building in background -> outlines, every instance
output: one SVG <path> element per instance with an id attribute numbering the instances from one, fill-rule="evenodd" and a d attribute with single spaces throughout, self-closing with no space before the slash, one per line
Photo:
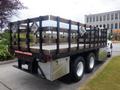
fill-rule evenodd
<path id="1" fill-rule="evenodd" d="M 120 10 L 116 10 L 118 11 L 114 11 L 102 13 L 95 14 L 85 15 L 85 23 L 88 25 L 97 26 L 98 24 L 98 27 L 101 26 L 105 25 L 109 30 L 113 30 L 113 34 L 114 32 L 116 34 L 117 33 L 118 36 L 120 37 L 120 34 L 119 33 L 116 32 L 118 32 L 120 32 Z"/>

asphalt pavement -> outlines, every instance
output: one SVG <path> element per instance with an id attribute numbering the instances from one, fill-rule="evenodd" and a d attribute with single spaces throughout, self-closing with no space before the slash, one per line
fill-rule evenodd
<path id="1" fill-rule="evenodd" d="M 56 80 L 52 82 L 44 79 L 42 79 L 27 73 L 17 69 L 18 68 L 16 68 L 12 66 L 18 64 L 15 62 L 13 63 L 8 64 L 0 65 L 0 90 L 76 90 L 90 78 L 90 76 L 92 76 L 96 70 L 100 69 L 99 68 L 102 64 L 97 65 L 94 71 L 94 72 L 93 72 L 89 74 L 85 74 L 81 81 L 74 83 L 70 83 L 69 80 L 64 80 L 66 79 L 60 80 Z M 120 44 L 114 44 L 113 47 L 114 47 L 113 50 L 113 56 L 120 55 Z"/>
<path id="2" fill-rule="evenodd" d="M 114 43 L 113 46 L 113 56 L 120 55 L 120 43 Z"/>

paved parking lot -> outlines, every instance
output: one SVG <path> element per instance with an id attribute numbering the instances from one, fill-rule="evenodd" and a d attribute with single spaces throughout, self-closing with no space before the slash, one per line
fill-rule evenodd
<path id="1" fill-rule="evenodd" d="M 34 76 L 22 71 L 17 69 L 12 66 L 18 63 L 15 62 L 13 63 L 2 65 L 0 65 L 0 90 L 75 90 L 79 88 L 81 84 L 83 84 L 94 72 L 89 74 L 85 74 L 82 80 L 76 83 L 69 83 L 69 81 L 63 80 L 62 81 L 58 80 L 51 82 L 47 80 L 42 79 Z M 113 55 L 120 55 L 120 44 L 114 44 Z M 94 71 L 99 70 L 97 69 L 101 66 L 100 64 L 98 65 L 97 66 Z"/>

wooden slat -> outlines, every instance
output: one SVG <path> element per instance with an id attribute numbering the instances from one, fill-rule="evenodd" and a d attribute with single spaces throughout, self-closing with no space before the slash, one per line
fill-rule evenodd
<path id="1" fill-rule="evenodd" d="M 67 23 L 68 25 L 69 21 L 69 20 L 63 18 L 59 18 L 60 22 Z M 56 18 L 58 17 L 50 15 L 50 20 L 52 20 L 56 21 Z"/>
<path id="2" fill-rule="evenodd" d="M 42 16 L 34 18 L 32 18 L 31 17 L 30 22 L 40 21 L 39 20 L 40 17 L 42 21 L 50 19 L 49 18 L 49 16 L 47 14 L 46 16 Z"/>
<path id="3" fill-rule="evenodd" d="M 44 33 L 44 31 L 55 31 L 56 33 L 56 27 L 42 27 Z M 66 32 L 67 33 L 69 29 L 64 28 L 60 28 L 60 32 Z M 71 29 L 71 33 L 77 33 L 77 30 Z"/>
<path id="4" fill-rule="evenodd" d="M 60 18 L 60 22 L 69 24 L 69 19 Z M 50 20 L 52 20 L 56 21 L 56 16 L 54 16 L 50 15 Z M 71 20 L 71 24 L 73 25 L 77 25 L 78 22 L 74 21 Z M 82 25 L 81 22 L 80 25 Z"/>
<path id="5" fill-rule="evenodd" d="M 30 18 L 30 20 L 29 18 L 27 19 L 18 21 L 20 22 L 20 24 L 28 23 L 27 22 L 27 20 L 29 19 L 30 22 L 32 22 L 39 21 L 39 17 L 34 17 L 36 18 Z M 42 19 L 42 21 L 50 19 L 49 18 L 49 16 L 47 15 L 45 16 L 40 16 Z M 10 22 L 14 24 L 17 22 L 17 21 L 13 22 Z"/>

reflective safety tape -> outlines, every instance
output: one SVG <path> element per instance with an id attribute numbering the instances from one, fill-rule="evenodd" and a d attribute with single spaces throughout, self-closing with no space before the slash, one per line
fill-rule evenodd
<path id="1" fill-rule="evenodd" d="M 24 52 L 16 50 L 15 49 L 15 53 L 17 53 L 27 55 L 32 56 L 32 53 L 28 52 Z"/>

